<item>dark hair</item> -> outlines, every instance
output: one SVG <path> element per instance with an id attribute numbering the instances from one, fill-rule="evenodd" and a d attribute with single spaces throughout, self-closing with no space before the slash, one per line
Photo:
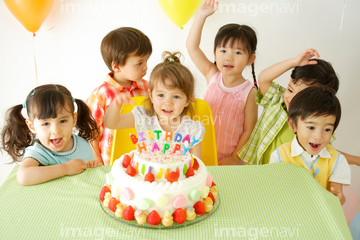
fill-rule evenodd
<path id="1" fill-rule="evenodd" d="M 241 25 L 232 23 L 234 24 L 228 24 L 221 27 L 218 32 L 215 38 L 214 45 L 214 52 L 218 46 L 224 47 L 228 42 L 232 47 L 239 40 L 244 46 L 249 56 L 255 54 L 257 43 L 257 37 L 255 31 L 250 27 L 246 25 Z M 251 65 L 252 69 L 252 73 L 254 81 L 254 85 L 258 88 L 254 68 L 254 61 Z"/>
<path id="2" fill-rule="evenodd" d="M 147 36 L 144 33 L 137 29 L 129 27 L 121 27 L 110 32 L 104 37 L 101 43 L 101 53 L 104 61 L 108 68 L 113 72 L 112 65 L 113 62 L 122 66 L 125 65 L 126 61 L 130 54 L 134 53 L 137 56 L 142 56 L 146 54 L 151 55 L 152 51 L 152 47 L 151 42 Z"/>
<path id="3" fill-rule="evenodd" d="M 335 116 L 336 118 L 334 125 L 334 132 L 337 127 L 340 121 L 341 115 L 341 107 L 340 103 L 333 90 L 326 87 L 318 86 L 313 86 L 306 88 L 294 96 L 289 105 L 289 110 L 288 115 L 289 119 L 292 119 L 296 127 L 299 118 L 303 120 L 310 116 L 316 117 L 323 116 Z"/>
<path id="4" fill-rule="evenodd" d="M 337 92 L 339 87 L 339 80 L 337 76 L 335 71 L 329 62 L 321 59 L 312 59 L 312 61 L 316 61 L 318 63 L 311 65 L 299 66 L 294 68 L 291 74 L 292 81 L 295 83 L 300 80 L 310 87 L 314 85 L 327 87 Z"/>
<path id="5" fill-rule="evenodd" d="M 181 52 L 171 53 L 167 51 L 162 53 L 163 62 L 155 66 L 150 76 L 149 87 L 149 91 L 152 92 L 157 82 L 160 81 L 167 87 L 171 89 L 176 88 L 181 90 L 191 102 L 195 102 L 194 95 L 195 83 L 194 78 L 192 74 L 189 69 L 180 63 Z M 188 114 L 192 117 L 194 113 L 194 110 L 192 104 L 190 104 L 182 111 L 181 116 Z M 145 105 L 150 107 L 147 110 L 147 114 L 151 116 L 155 114 L 155 110 L 153 104 L 149 104 L 150 102 L 150 97 L 148 97 Z M 165 83 L 166 80 L 171 81 L 170 85 Z"/>
<path id="6" fill-rule="evenodd" d="M 1 134 L 2 140 L 2 149 L 6 151 L 12 158 L 14 162 L 17 162 L 19 158 L 23 156 L 25 148 L 34 144 L 36 137 L 29 129 L 26 123 L 26 120 L 22 114 L 23 108 L 25 104 L 27 114 L 31 120 L 36 118 L 41 119 L 52 118 L 56 118 L 57 112 L 63 108 L 70 113 L 74 113 L 74 100 L 78 109 L 77 111 L 78 115 L 76 125 L 78 131 L 78 135 L 89 141 L 95 140 L 98 137 L 99 133 L 96 122 L 95 122 L 87 105 L 81 99 L 73 99 L 68 89 L 61 85 L 51 84 L 36 87 L 28 95 L 25 103 L 14 106 L 7 111 L 6 122 Z"/>

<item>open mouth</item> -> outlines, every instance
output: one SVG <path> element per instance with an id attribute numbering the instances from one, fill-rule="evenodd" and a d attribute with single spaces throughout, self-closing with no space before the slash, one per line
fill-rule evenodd
<path id="1" fill-rule="evenodd" d="M 56 139 L 51 139 L 50 141 L 53 146 L 56 147 L 60 147 L 61 146 L 63 142 L 63 138 L 54 138 Z"/>
<path id="2" fill-rule="evenodd" d="M 225 68 L 230 69 L 234 67 L 235 66 L 229 65 L 224 65 Z"/>
<path id="3" fill-rule="evenodd" d="M 322 144 L 309 143 L 310 147 L 313 151 L 315 151 L 319 150 L 319 149 L 321 145 Z"/>
<path id="4" fill-rule="evenodd" d="M 170 114 L 174 111 L 170 110 L 162 109 L 163 113 L 168 114 Z"/>

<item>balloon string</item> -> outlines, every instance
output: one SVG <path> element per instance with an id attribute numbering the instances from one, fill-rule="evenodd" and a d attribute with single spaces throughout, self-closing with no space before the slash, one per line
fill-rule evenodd
<path id="1" fill-rule="evenodd" d="M 35 70 L 36 82 L 36 86 L 38 86 L 38 81 L 37 66 L 36 61 L 35 46 L 35 36 L 36 36 L 34 32 L 33 34 L 33 48 L 34 56 Z"/>

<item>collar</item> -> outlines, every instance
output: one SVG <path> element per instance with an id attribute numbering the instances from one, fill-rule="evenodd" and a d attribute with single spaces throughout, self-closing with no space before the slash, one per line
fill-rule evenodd
<path id="1" fill-rule="evenodd" d="M 293 141 L 292 139 L 291 148 L 291 157 L 293 157 L 301 155 L 307 155 L 311 158 L 315 158 L 319 155 L 322 158 L 331 158 L 331 156 L 326 147 L 323 148 L 319 153 L 319 154 L 312 156 L 305 151 L 298 142 L 298 141 L 295 134 Z"/>
<path id="2" fill-rule="evenodd" d="M 121 91 L 125 88 L 126 90 L 131 91 L 134 89 L 140 89 L 144 90 L 145 88 L 143 83 L 142 80 L 138 82 L 134 81 L 132 82 L 132 86 L 130 90 L 129 88 L 121 85 L 113 79 L 114 74 L 115 73 L 111 72 L 107 74 L 106 78 L 106 82 L 108 82 L 108 84 L 117 89 L 119 89 L 119 91 Z"/>

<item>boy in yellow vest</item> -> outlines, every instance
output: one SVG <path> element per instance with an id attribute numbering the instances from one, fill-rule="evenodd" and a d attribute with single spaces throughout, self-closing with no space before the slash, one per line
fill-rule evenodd
<path id="1" fill-rule="evenodd" d="M 351 177 L 350 169 L 347 161 L 343 155 L 337 151 L 329 144 L 333 133 L 338 125 L 341 117 L 341 108 L 340 103 L 333 91 L 327 88 L 318 86 L 313 86 L 305 89 L 298 93 L 292 100 L 289 105 L 288 122 L 291 129 L 295 134 L 293 141 L 284 144 L 279 147 L 271 154 L 270 163 L 283 162 L 300 166 L 306 169 L 320 185 L 334 194 L 340 199 L 341 204 L 344 204 L 345 200 L 342 189 L 343 184 L 349 185 Z"/>

